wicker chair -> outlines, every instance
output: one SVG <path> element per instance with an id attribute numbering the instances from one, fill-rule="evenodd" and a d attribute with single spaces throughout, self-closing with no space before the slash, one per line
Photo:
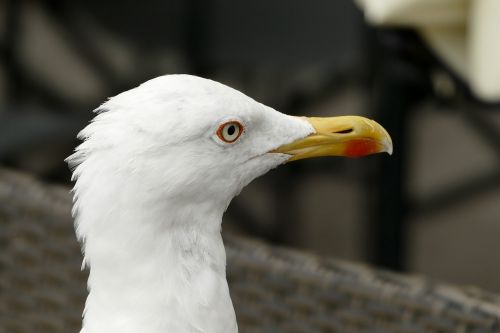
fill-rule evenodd
<path id="1" fill-rule="evenodd" d="M 260 332 L 264 333 L 359 332 L 500 332 L 500 298 L 474 289 L 464 289 L 443 285 L 435 285 L 424 279 L 399 275 L 356 264 L 318 257 L 287 249 L 274 247 L 233 235 L 225 235 L 228 260 L 228 278 L 241 333 Z M 10 171 L 0 170 L 0 333 L 78 332 L 81 322 L 81 314 L 86 294 L 86 272 L 80 272 L 81 254 L 75 238 L 70 213 L 71 199 L 67 188 L 47 185 L 28 176 Z"/>

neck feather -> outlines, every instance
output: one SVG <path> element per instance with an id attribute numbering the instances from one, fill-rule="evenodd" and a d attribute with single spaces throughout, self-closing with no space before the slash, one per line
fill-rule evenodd
<path id="1" fill-rule="evenodd" d="M 220 226 L 224 205 L 219 207 L 212 202 L 200 202 L 195 205 L 186 203 L 182 204 L 173 200 L 150 200 L 140 199 L 151 197 L 140 193 L 127 196 L 128 189 L 124 186 L 112 194 L 102 189 L 107 188 L 94 179 L 93 184 L 99 184 L 99 188 L 90 186 L 79 192 L 78 182 L 75 188 L 77 193 L 77 233 L 83 241 L 85 263 L 90 269 L 88 284 L 89 292 L 86 304 L 82 333 L 141 332 L 145 333 L 176 332 L 237 332 L 236 323 L 225 275 L 226 258 L 220 231 Z"/>

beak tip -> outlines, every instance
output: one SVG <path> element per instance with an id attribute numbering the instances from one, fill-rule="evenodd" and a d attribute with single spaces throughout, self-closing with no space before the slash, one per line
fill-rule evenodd
<path id="1" fill-rule="evenodd" d="M 391 140 L 390 139 L 388 140 L 384 143 L 385 150 L 384 151 L 388 153 L 390 155 L 394 154 L 393 153 L 393 145 Z"/>
<path id="2" fill-rule="evenodd" d="M 383 134 L 382 145 L 383 143 L 384 151 L 386 152 L 390 155 L 394 154 L 393 153 L 393 143 L 391 137 L 385 128 L 384 128 L 380 125 L 377 124 Z"/>

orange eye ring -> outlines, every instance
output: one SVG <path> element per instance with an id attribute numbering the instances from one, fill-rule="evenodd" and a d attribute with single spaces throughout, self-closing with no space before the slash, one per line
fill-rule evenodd
<path id="1" fill-rule="evenodd" d="M 237 140 L 238 140 L 241 135 L 244 131 L 244 127 L 243 126 L 240 122 L 233 120 L 231 120 L 220 125 L 216 133 L 219 139 L 226 143 L 233 143 Z"/>

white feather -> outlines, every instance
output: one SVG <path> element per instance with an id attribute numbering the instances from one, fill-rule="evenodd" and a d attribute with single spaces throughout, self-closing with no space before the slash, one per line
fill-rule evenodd
<path id="1" fill-rule="evenodd" d="M 236 319 L 229 294 L 225 273 L 226 257 L 220 233 L 222 216 L 230 201 L 250 181 L 285 161 L 286 155 L 268 153 L 273 149 L 314 132 L 311 125 L 300 118 L 287 116 L 257 102 L 237 91 L 216 82 L 188 75 L 170 75 L 154 79 L 110 99 L 96 110 L 97 116 L 78 136 L 84 141 L 67 160 L 74 171 L 74 211 L 76 231 L 84 252 L 84 264 L 90 268 L 88 284 L 89 293 L 85 307 L 82 333 L 156 333 L 174 332 L 237 333 Z M 245 127 L 244 134 L 233 144 L 224 144 L 215 134 L 219 125 L 228 120 L 239 120 Z"/>

